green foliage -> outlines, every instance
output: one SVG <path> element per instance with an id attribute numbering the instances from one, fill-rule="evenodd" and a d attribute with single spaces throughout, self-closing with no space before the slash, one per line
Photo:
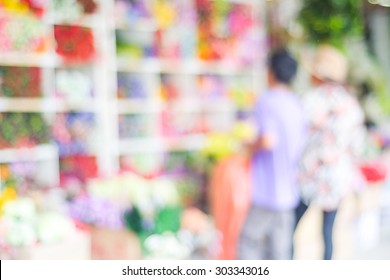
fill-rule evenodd
<path id="1" fill-rule="evenodd" d="M 134 233 L 139 234 L 143 233 L 142 217 L 140 212 L 139 212 L 138 208 L 134 207 L 129 211 L 126 212 L 124 216 L 125 224 L 126 222 L 127 227 L 131 229 Z"/>
<path id="2" fill-rule="evenodd" d="M 160 234 L 167 232 L 176 232 L 180 229 L 181 219 L 182 209 L 179 207 L 171 207 L 169 208 L 164 208 L 159 211 L 156 217 L 155 224 L 155 233 Z"/>
<path id="3" fill-rule="evenodd" d="M 36 144 L 48 143 L 50 139 L 50 129 L 43 117 L 41 113 L 29 113 L 11 112 L 9 113 L 0 113 L 0 138 L 2 143 L 8 147 L 14 147 L 18 141 L 26 141 L 28 140 L 33 143 Z"/>
<path id="4" fill-rule="evenodd" d="M 361 37 L 363 29 L 362 16 L 362 0 L 304 0 L 299 19 L 303 26 L 310 42 L 315 44 L 328 43 L 341 48 L 345 44 L 345 39 L 353 37 Z"/>

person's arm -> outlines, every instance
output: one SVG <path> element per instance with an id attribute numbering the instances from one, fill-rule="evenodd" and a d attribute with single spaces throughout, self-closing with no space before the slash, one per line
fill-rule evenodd
<path id="1" fill-rule="evenodd" d="M 274 120 L 271 112 L 269 106 L 263 102 L 260 102 L 256 107 L 253 115 L 254 119 L 254 123 L 256 127 L 257 131 L 257 136 L 254 141 L 247 144 L 247 149 L 250 154 L 260 151 L 264 151 L 271 150 L 275 147 L 277 141 L 276 136 L 274 132 L 275 126 Z"/>
<path id="2" fill-rule="evenodd" d="M 275 146 L 276 141 L 276 137 L 272 134 L 270 133 L 266 134 L 268 133 L 258 136 L 256 140 L 248 144 L 247 147 L 250 153 L 254 153 L 260 151 L 272 150 Z"/>

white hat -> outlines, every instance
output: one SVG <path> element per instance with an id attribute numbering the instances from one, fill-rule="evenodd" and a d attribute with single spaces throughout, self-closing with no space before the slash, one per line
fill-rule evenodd
<path id="1" fill-rule="evenodd" d="M 312 75 L 322 80 L 326 80 L 341 83 L 345 83 L 348 73 L 348 63 L 346 58 L 340 51 L 333 47 L 329 45 L 322 45 L 318 47 L 318 48 L 314 56 L 313 60 L 309 69 Z"/>

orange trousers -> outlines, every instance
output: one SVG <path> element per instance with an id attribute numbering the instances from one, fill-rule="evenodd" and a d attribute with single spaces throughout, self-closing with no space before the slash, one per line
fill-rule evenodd
<path id="1" fill-rule="evenodd" d="M 222 161 L 215 166 L 212 175 L 210 190 L 210 207 L 215 223 L 217 229 L 220 233 L 222 238 L 221 243 L 221 248 L 217 258 L 223 260 L 229 260 L 236 259 L 236 248 L 239 236 L 250 205 L 250 189 L 251 184 L 250 175 L 250 166 L 247 158 L 240 155 L 234 155 Z"/>

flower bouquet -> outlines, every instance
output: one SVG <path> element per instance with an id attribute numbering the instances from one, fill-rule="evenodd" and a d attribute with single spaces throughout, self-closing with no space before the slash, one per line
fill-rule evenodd
<path id="1" fill-rule="evenodd" d="M 49 129 L 47 124 L 42 115 L 38 113 L 12 113 L 0 113 L 0 148 L 6 148 L 31 147 L 39 144 L 48 143 L 49 141 Z"/>
<path id="2" fill-rule="evenodd" d="M 12 15 L 2 14 L 0 17 L 0 51 L 5 52 L 17 52 L 26 53 L 30 52 L 43 53 L 47 48 L 48 42 L 47 29 L 41 21 L 35 17 L 27 15 Z"/>
<path id="3" fill-rule="evenodd" d="M 57 44 L 56 48 L 56 52 L 67 62 L 88 62 L 92 60 L 95 54 L 95 49 L 93 33 L 90 29 L 78 26 L 65 26 L 57 25 L 54 27 L 54 31 L 55 39 Z"/>
<path id="4" fill-rule="evenodd" d="M 42 93 L 41 84 L 41 69 L 34 67 L 25 68 L 27 67 L 0 67 L 0 76 L 2 83 L 0 92 L 0 96 L 11 97 L 40 97 Z"/>
<path id="5" fill-rule="evenodd" d="M 88 193 L 90 201 L 98 202 L 102 205 L 102 200 L 109 201 L 111 204 L 93 211 L 91 207 L 79 207 L 90 213 L 83 216 L 86 222 L 98 224 L 96 215 L 90 212 L 101 213 L 97 216 L 105 215 L 99 209 L 109 209 L 110 216 L 116 221 L 120 219 L 123 223 L 123 227 L 136 234 L 140 242 L 144 258 L 149 259 L 159 258 L 170 259 L 187 259 L 192 257 L 195 252 L 205 252 L 212 248 L 210 244 L 215 242 L 213 227 L 208 217 L 200 212 L 188 212 L 184 207 L 183 198 L 181 188 L 174 179 L 162 176 L 149 180 L 135 174 L 127 173 L 113 178 L 91 180 L 88 186 Z M 110 211 L 114 208 L 122 211 Z M 117 219 L 113 218 L 117 214 Z"/>

